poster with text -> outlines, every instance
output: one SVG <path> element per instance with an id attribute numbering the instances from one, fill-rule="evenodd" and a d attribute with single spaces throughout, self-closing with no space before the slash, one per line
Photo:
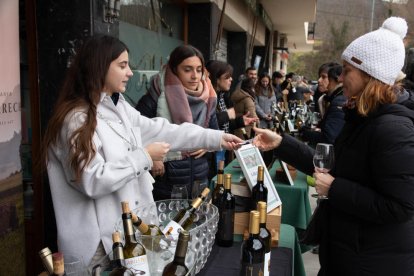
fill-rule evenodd
<path id="1" fill-rule="evenodd" d="M 19 151 L 21 142 L 20 80 L 19 39 L 19 0 L 0 0 L 0 58 L 1 62 L 0 69 L 0 168 L 0 237 L 18 228 L 22 223 L 22 218 L 19 214 L 23 208 L 22 197 L 22 190 L 21 163 Z"/>

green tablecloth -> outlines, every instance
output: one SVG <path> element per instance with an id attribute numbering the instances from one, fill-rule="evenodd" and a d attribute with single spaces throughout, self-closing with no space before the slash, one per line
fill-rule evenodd
<path id="1" fill-rule="evenodd" d="M 309 201 L 308 192 L 308 187 L 305 174 L 297 170 L 297 176 L 294 181 L 294 185 L 292 186 L 288 184 L 281 183 L 275 179 L 276 173 L 276 169 L 280 167 L 278 160 L 276 160 L 269 172 L 282 203 L 282 216 L 281 221 L 282 223 L 291 225 L 296 228 L 304 230 L 306 228 L 312 213 Z M 240 167 L 238 160 L 234 159 L 231 163 L 226 166 L 224 172 L 232 175 L 233 182 L 234 182 L 243 178 L 243 173 Z M 214 177 L 212 181 L 216 181 Z"/>
<path id="2" fill-rule="evenodd" d="M 301 248 L 298 239 L 297 234 L 294 227 L 290 225 L 285 224 L 281 224 L 280 234 L 279 247 L 287 247 L 292 249 L 293 257 L 293 264 L 292 262 L 293 267 L 292 272 L 293 270 L 292 276 L 306 276 L 306 273 L 304 267 Z M 283 208 L 282 210 L 282 217 L 283 215 Z"/>

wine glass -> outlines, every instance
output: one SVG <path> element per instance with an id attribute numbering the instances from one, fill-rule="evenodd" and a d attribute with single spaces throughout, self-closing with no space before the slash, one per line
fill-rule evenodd
<path id="1" fill-rule="evenodd" d="M 335 160 L 334 159 L 334 148 L 332 144 L 323 143 L 319 143 L 316 145 L 315 152 L 313 158 L 313 163 L 315 168 L 315 172 L 323 173 L 327 173 L 333 168 Z M 327 197 L 325 196 L 318 196 L 319 199 L 327 199 Z"/>
<path id="2" fill-rule="evenodd" d="M 206 180 L 194 180 L 192 188 L 192 199 L 194 199 L 198 197 L 204 189 L 208 187 L 208 181 Z"/>
<path id="3" fill-rule="evenodd" d="M 188 198 L 188 193 L 187 188 L 185 184 L 178 184 L 173 186 L 171 194 L 171 199 L 183 200 L 187 200 Z"/>

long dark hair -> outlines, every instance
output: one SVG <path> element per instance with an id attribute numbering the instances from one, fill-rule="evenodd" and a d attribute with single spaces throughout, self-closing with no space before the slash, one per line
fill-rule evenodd
<path id="1" fill-rule="evenodd" d="M 171 52 L 168 63 L 168 65 L 174 74 L 177 74 L 177 68 L 180 63 L 184 60 L 190 57 L 197 56 L 200 60 L 202 64 L 202 71 L 204 74 L 205 64 L 205 63 L 203 55 L 198 49 L 191 45 L 182 45 L 177 47 Z"/>
<path id="2" fill-rule="evenodd" d="M 50 147 L 56 145 L 59 139 L 65 119 L 70 112 L 76 109 L 87 114 L 83 125 L 73 132 L 67 141 L 60 141 L 67 143 L 69 148 L 69 164 L 75 173 L 76 181 L 79 182 L 82 172 L 96 154 L 92 139 L 97 124 L 96 117 L 96 108 L 100 98 L 100 94 L 104 88 L 106 75 L 112 61 L 116 59 L 125 51 L 129 51 L 126 45 L 118 39 L 107 35 L 96 35 L 86 40 L 77 52 L 71 67 L 69 68 L 63 83 L 53 114 L 48 123 L 44 139 L 43 150 L 42 154 L 43 164 L 47 163 L 47 152 Z"/>
<path id="3" fill-rule="evenodd" d="M 206 63 L 206 68 L 209 73 L 209 76 L 212 84 L 215 89 L 218 90 L 217 81 L 222 75 L 226 74 L 230 77 L 232 76 L 233 72 L 233 67 L 228 63 L 223 61 L 215 60 L 211 60 Z"/>

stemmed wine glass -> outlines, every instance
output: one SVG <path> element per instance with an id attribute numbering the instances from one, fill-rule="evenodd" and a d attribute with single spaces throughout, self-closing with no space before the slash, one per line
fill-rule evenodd
<path id="1" fill-rule="evenodd" d="M 187 188 L 185 184 L 177 184 L 173 186 L 171 194 L 171 199 L 183 200 L 187 200 L 188 198 L 188 193 Z"/>
<path id="2" fill-rule="evenodd" d="M 334 148 L 332 144 L 323 143 L 319 143 L 316 145 L 315 152 L 313 158 L 313 163 L 315 168 L 315 172 L 323 173 L 327 173 L 333 168 L 335 160 L 334 155 Z M 327 197 L 318 195 L 319 200 L 320 199 L 327 199 Z"/>

